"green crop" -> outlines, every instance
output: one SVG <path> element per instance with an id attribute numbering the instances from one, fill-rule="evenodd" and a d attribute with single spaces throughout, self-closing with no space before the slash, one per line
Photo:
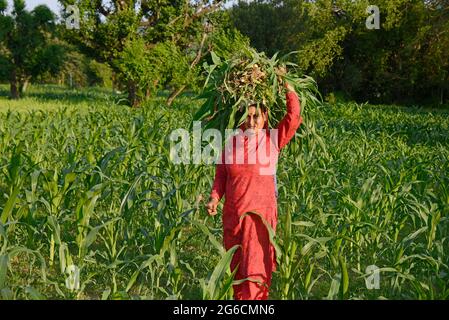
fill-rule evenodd
<path id="1" fill-rule="evenodd" d="M 286 81 L 294 87 L 300 99 L 302 108 L 315 107 L 319 104 L 321 98 L 315 80 L 308 76 L 300 77 L 296 69 L 296 65 L 287 60 L 291 53 L 279 58 L 275 55 L 270 59 L 263 53 L 259 53 L 251 48 L 244 48 L 227 60 L 223 60 L 213 52 L 211 53 L 213 64 L 204 66 L 207 72 L 207 76 L 202 92 L 198 98 L 206 99 L 195 115 L 193 120 L 203 120 L 206 128 L 215 128 L 223 131 L 227 128 L 233 129 L 242 124 L 247 116 L 248 106 L 254 104 L 258 109 L 263 105 L 267 108 L 270 127 L 275 127 L 285 114 L 285 108 L 286 102 L 283 84 Z M 285 67 L 290 68 L 287 73 Z"/>
<path id="2" fill-rule="evenodd" d="M 116 96 L 94 89 L 71 93 L 56 87 L 30 87 L 34 97 L 23 99 L 21 111 L 7 111 L 0 97 L 0 299 L 231 299 L 234 274 L 228 269 L 233 250 L 226 252 L 222 244 L 222 202 L 215 217 L 208 216 L 200 199 L 208 197 L 214 176 L 214 166 L 201 164 L 172 164 L 169 152 L 169 136 L 173 129 L 190 127 L 193 112 L 203 103 L 185 95 L 171 107 L 167 107 L 163 96 L 154 99 L 140 109 L 130 109 L 117 104 Z M 269 230 L 270 240 L 275 244 L 279 263 L 273 279 L 269 297 L 276 299 L 449 299 L 449 161 L 448 114 L 444 111 L 350 103 L 310 105 L 293 141 L 281 152 L 277 173 L 279 193 L 277 230 Z M 370 266 L 378 266 L 380 289 L 368 289 L 365 281 L 370 275 Z M 70 289 L 65 284 L 74 265 L 79 269 L 79 289 Z"/>

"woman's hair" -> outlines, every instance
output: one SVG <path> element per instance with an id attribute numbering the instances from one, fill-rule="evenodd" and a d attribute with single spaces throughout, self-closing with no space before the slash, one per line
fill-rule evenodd
<path id="1" fill-rule="evenodd" d="M 262 103 L 260 103 L 259 106 L 262 112 L 262 113 L 266 113 L 267 111 L 267 107 Z M 256 103 L 252 103 L 248 105 L 248 108 L 252 106 L 256 107 L 257 109 L 257 105 Z"/>

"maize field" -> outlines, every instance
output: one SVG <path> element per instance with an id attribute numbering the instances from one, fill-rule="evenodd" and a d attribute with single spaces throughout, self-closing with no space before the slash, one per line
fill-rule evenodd
<path id="1" fill-rule="evenodd" d="M 28 97 L 19 102 L 0 99 L 0 299 L 232 299 L 232 275 L 228 268 L 234 250 L 225 252 L 222 245 L 221 202 L 217 216 L 208 216 L 204 208 L 214 177 L 214 165 L 173 164 L 170 158 L 169 134 L 176 128 L 187 128 L 201 103 L 186 93 L 168 108 L 165 104 L 165 96 L 159 96 L 137 110 L 123 106 L 116 96 L 101 90 L 65 91 L 61 87 L 31 87 Z M 338 102 L 334 104 L 327 103 L 302 110 L 304 121 L 289 145 L 281 152 L 277 171 L 279 225 L 273 240 L 280 254 L 270 293 L 270 299 L 449 299 L 449 111 Z"/>

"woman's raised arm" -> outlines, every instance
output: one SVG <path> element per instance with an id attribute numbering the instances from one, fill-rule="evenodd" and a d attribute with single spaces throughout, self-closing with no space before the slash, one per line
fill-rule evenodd
<path id="1" fill-rule="evenodd" d="M 293 87 L 286 82 L 287 93 L 286 94 L 287 113 L 277 126 L 278 132 L 278 146 L 279 150 L 283 148 L 293 138 L 296 131 L 299 127 L 303 120 L 300 113 L 301 109 L 300 102 L 297 94 L 294 90 Z"/>

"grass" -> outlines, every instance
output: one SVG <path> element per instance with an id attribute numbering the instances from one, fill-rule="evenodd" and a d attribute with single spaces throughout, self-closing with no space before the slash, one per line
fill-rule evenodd
<path id="1" fill-rule="evenodd" d="M 53 86 L 32 86 L 26 98 L 14 102 L 0 96 L 0 176 L 0 264 L 7 265 L 0 273 L 0 297 L 7 299 L 55 298 L 60 299 L 200 299 L 208 294 L 222 295 L 230 273 L 212 279 L 214 268 L 220 268 L 221 253 L 214 243 L 221 243 L 221 212 L 215 217 L 208 217 L 197 203 L 198 194 L 208 195 L 212 183 L 214 167 L 204 165 L 173 165 L 168 156 L 168 135 L 174 128 L 187 127 L 199 104 L 188 95 L 181 96 L 172 107 L 166 107 L 164 92 L 137 110 L 120 105 L 120 97 L 99 89 L 72 91 Z M 282 153 L 278 167 L 279 219 L 276 241 L 282 251 L 282 263 L 274 275 L 270 298 L 287 299 L 447 299 L 449 295 L 449 250 L 447 244 L 449 233 L 449 166 L 448 111 L 359 104 L 347 102 L 303 110 L 304 121 L 295 138 Z M 380 290 L 368 290 L 365 285 L 364 271 L 370 264 L 380 267 Z M 75 292 L 66 288 L 67 268 L 71 263 L 80 268 L 81 288 Z M 216 291 L 207 292 L 209 282 L 214 280 Z M 0 94 L 4 95 L 8 87 L 0 85 Z"/>
<path id="2" fill-rule="evenodd" d="M 0 84 L 0 112 L 6 112 L 12 110 L 20 112 L 36 110 L 47 111 L 55 111 L 61 108 L 66 108 L 69 110 L 75 110 L 79 112 L 83 112 L 88 109 L 93 104 L 109 105 L 119 100 L 121 96 L 113 94 L 111 90 L 102 88 L 82 89 L 70 89 L 55 85 L 31 85 L 21 100 L 13 100 L 9 99 L 9 85 L 4 84 Z"/>

